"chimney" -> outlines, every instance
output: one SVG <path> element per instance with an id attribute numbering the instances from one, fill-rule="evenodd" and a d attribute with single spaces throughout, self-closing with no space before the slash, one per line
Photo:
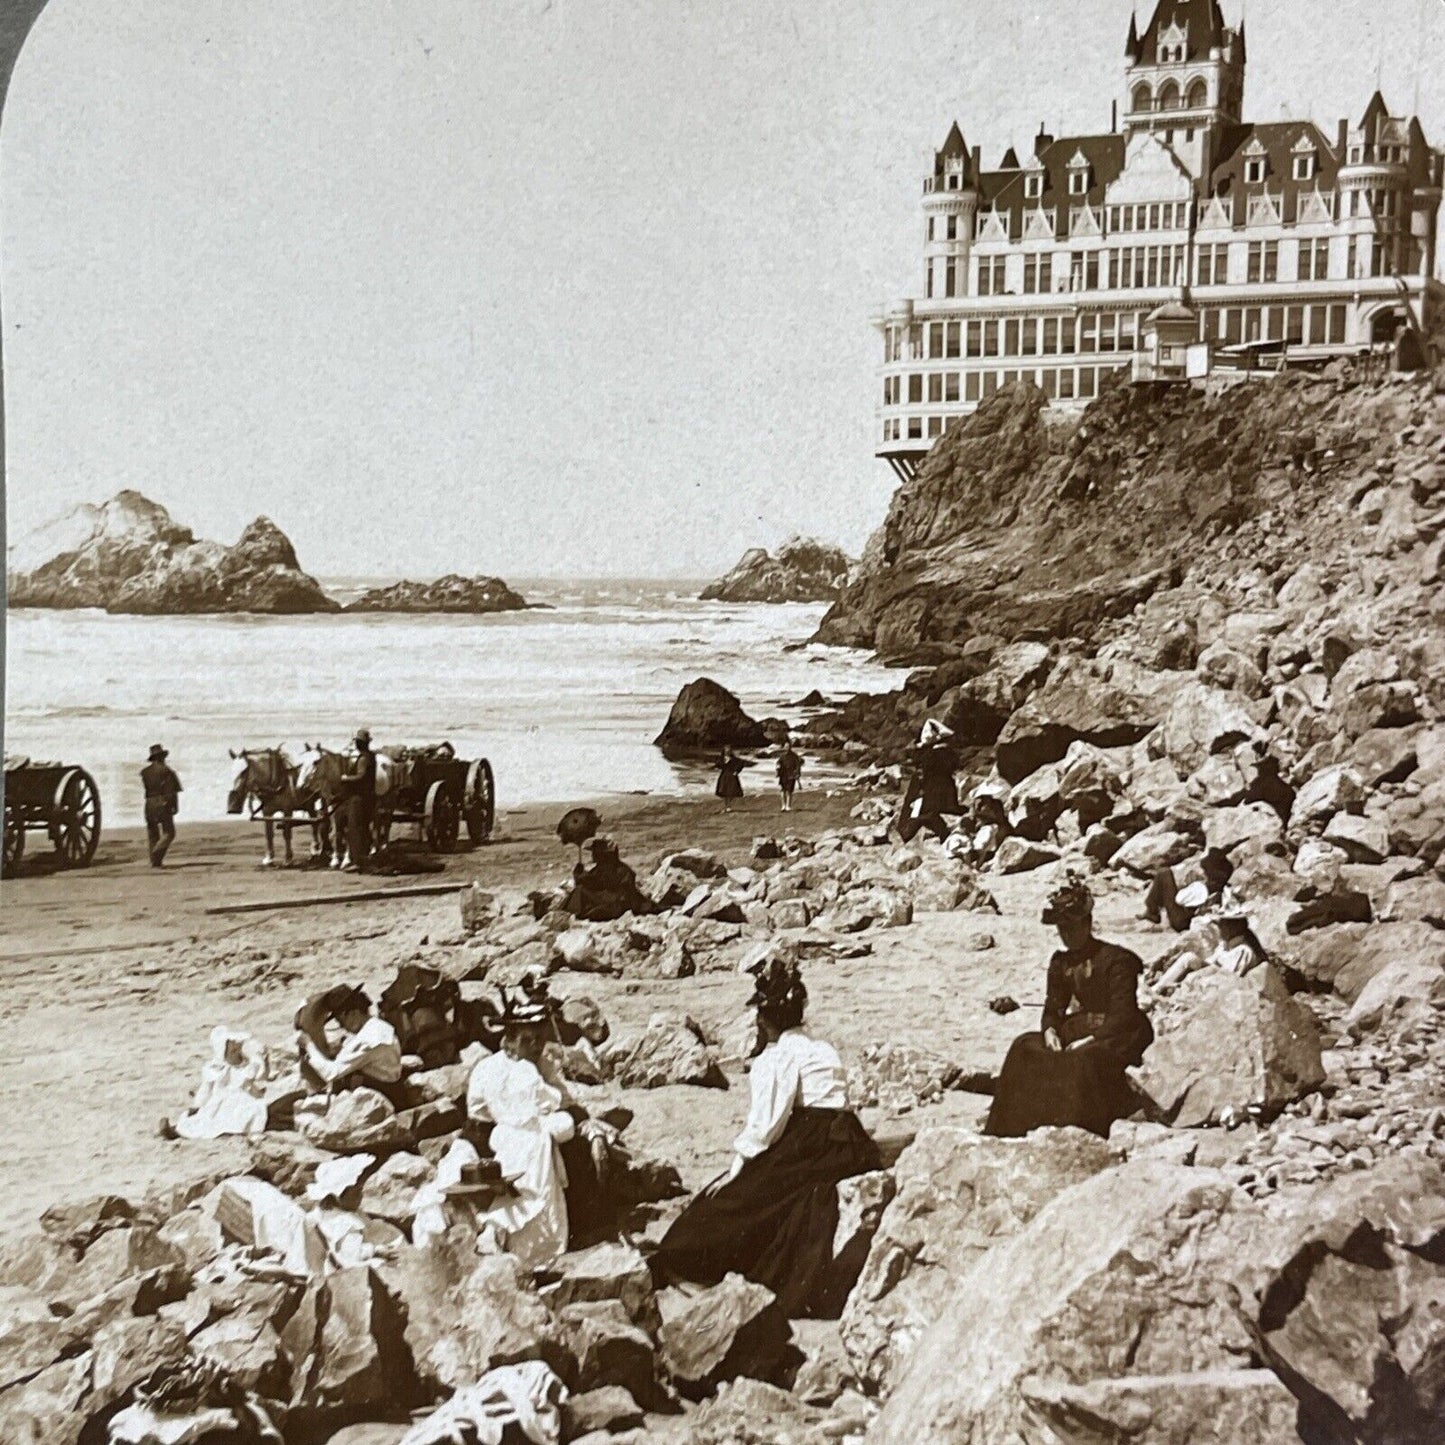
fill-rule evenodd
<path id="1" fill-rule="evenodd" d="M 977 145 L 972 148 L 970 156 L 970 169 L 972 177 L 976 180 L 982 173 L 982 154 L 981 145 Z"/>
<path id="2" fill-rule="evenodd" d="M 1046 132 L 1042 123 L 1035 141 L 1034 153 L 1036 157 L 1041 157 L 1045 150 L 1053 144 L 1054 137 Z"/>
<path id="3" fill-rule="evenodd" d="M 1342 164 L 1346 161 L 1349 124 L 1347 118 L 1341 118 L 1338 123 L 1337 138 L 1338 161 Z"/>
<path id="4" fill-rule="evenodd" d="M 1117 133 L 1118 127 L 1118 102 L 1116 97 L 1111 103 L 1111 134 Z"/>

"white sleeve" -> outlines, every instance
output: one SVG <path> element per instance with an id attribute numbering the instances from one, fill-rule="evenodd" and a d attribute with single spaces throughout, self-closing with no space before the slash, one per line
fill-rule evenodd
<path id="1" fill-rule="evenodd" d="M 774 1048 L 766 1051 L 753 1062 L 751 1073 L 751 1105 L 747 1121 L 734 1146 L 736 1153 L 744 1159 L 756 1157 L 772 1146 L 783 1133 L 796 1101 L 800 1078 L 797 1060 L 781 1054 Z"/>
<path id="2" fill-rule="evenodd" d="M 395 1080 L 401 1073 L 399 1045 L 388 1042 L 384 1043 L 372 1038 L 365 1038 L 360 1033 L 346 1037 L 333 1060 L 324 1060 L 316 1050 L 311 1063 L 325 1080 L 333 1082 L 374 1065 L 370 1071 L 378 1078 Z"/>
<path id="3" fill-rule="evenodd" d="M 481 1061 L 473 1069 L 468 1082 L 465 1105 L 467 1117 L 474 1121 L 485 1123 L 494 1122 L 487 1100 L 483 1071 L 486 1061 Z"/>

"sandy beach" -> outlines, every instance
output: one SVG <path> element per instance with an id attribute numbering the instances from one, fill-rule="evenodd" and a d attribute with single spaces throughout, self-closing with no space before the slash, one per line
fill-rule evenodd
<path id="1" fill-rule="evenodd" d="M 21 878 L 4 883 L 6 990 L 0 1013 L 0 1081 L 6 1148 L 0 1162 L 0 1231 L 14 1232 L 50 1203 L 104 1191 L 129 1193 L 245 1165 L 242 1143 L 167 1143 L 156 1131 L 160 1119 L 183 1111 L 199 1076 L 210 1028 L 221 1021 L 251 1029 L 272 1045 L 288 1043 L 292 1013 L 306 993 L 342 979 L 381 984 L 402 959 L 453 952 L 460 939 L 458 904 L 452 895 L 232 914 L 208 913 L 214 907 L 267 900 L 334 899 L 368 889 L 439 883 L 531 888 L 559 879 L 573 860 L 553 832 L 566 803 L 505 812 L 489 846 L 448 857 L 445 875 L 378 879 L 309 870 L 260 869 L 260 829 L 245 823 L 185 825 L 165 870 L 150 870 L 139 830 L 110 830 L 88 871 Z M 1032 1011 L 1000 1019 L 985 1007 L 1000 992 L 1028 1001 L 1039 996 L 1051 935 L 1036 921 L 1043 876 L 990 880 L 1003 916 L 924 915 L 911 927 L 872 932 L 870 957 L 809 966 L 814 1022 L 849 1061 L 877 1040 L 927 1046 L 972 1069 L 993 1070 Z M 743 864 L 754 837 L 784 832 L 775 793 L 756 790 L 727 816 L 710 796 L 691 800 L 636 798 L 603 804 L 605 824 L 640 874 L 679 846 L 701 846 Z M 680 1086 L 626 1094 L 637 1115 L 630 1138 L 676 1163 L 691 1186 L 716 1173 L 745 1114 L 747 1094 L 736 1073 L 728 1093 Z M 595 997 L 616 1030 L 640 1027 L 656 1007 L 683 1008 L 705 1025 L 724 1025 L 740 1013 L 748 987 L 733 973 L 707 973 L 675 982 L 561 973 L 554 991 Z M 856 793 L 802 792 L 788 829 L 805 837 L 845 823 Z M 926 1119 L 977 1118 L 987 1102 L 978 1095 L 950 1094 L 939 1104 L 904 1118 L 867 1120 L 884 1139 L 907 1137 Z M 1100 902 L 1105 931 L 1126 938 L 1128 901 L 1115 894 Z M 984 928 L 996 938 L 994 949 L 971 953 L 965 941 Z"/>

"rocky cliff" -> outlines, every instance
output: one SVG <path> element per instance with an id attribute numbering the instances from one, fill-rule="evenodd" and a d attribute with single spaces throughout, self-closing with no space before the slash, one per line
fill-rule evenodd
<path id="1" fill-rule="evenodd" d="M 846 584 L 852 563 L 843 551 L 814 540 L 795 537 L 781 546 L 775 556 L 761 548 L 748 549 L 733 570 L 701 592 L 700 600 L 779 603 L 832 601 L 838 597 Z"/>
<path id="2" fill-rule="evenodd" d="M 344 608 L 349 612 L 384 612 L 478 614 L 524 610 L 530 605 L 500 578 L 481 576 L 467 578 L 456 574 L 449 574 L 431 583 L 404 581 L 385 587 L 370 589 Z"/>
<path id="3" fill-rule="evenodd" d="M 269 519 L 261 516 L 248 525 L 234 546 L 196 539 L 190 530 L 174 522 L 166 509 L 130 489 L 101 505 L 82 505 L 23 539 L 8 551 L 8 599 L 11 607 L 102 608 L 112 612 L 146 614 L 238 612 L 285 614 L 337 611 L 337 605 L 301 568 L 289 538 Z"/>

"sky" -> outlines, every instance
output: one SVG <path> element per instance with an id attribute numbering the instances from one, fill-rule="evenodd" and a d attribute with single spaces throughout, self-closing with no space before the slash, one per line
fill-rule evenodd
<path id="1" fill-rule="evenodd" d="M 713 575 L 748 548 L 807 533 L 858 551 L 887 508 L 893 474 L 870 453 L 880 344 L 869 318 L 887 297 L 917 293 L 921 264 L 921 178 L 955 117 L 990 165 L 1038 132 L 1104 131 L 1121 88 L 1127 0 L 252 0 L 50 0 L 17 64 L 0 128 L 0 251 L 10 537 L 76 504 L 134 486 L 200 534 L 231 541 L 258 512 L 277 520 L 314 574 Z M 1253 118 L 1358 116 L 1378 80 L 1395 111 L 1419 106 L 1432 140 L 1445 144 L 1445 68 L 1426 63 L 1445 43 L 1443 0 L 1252 0 L 1245 110 Z"/>

